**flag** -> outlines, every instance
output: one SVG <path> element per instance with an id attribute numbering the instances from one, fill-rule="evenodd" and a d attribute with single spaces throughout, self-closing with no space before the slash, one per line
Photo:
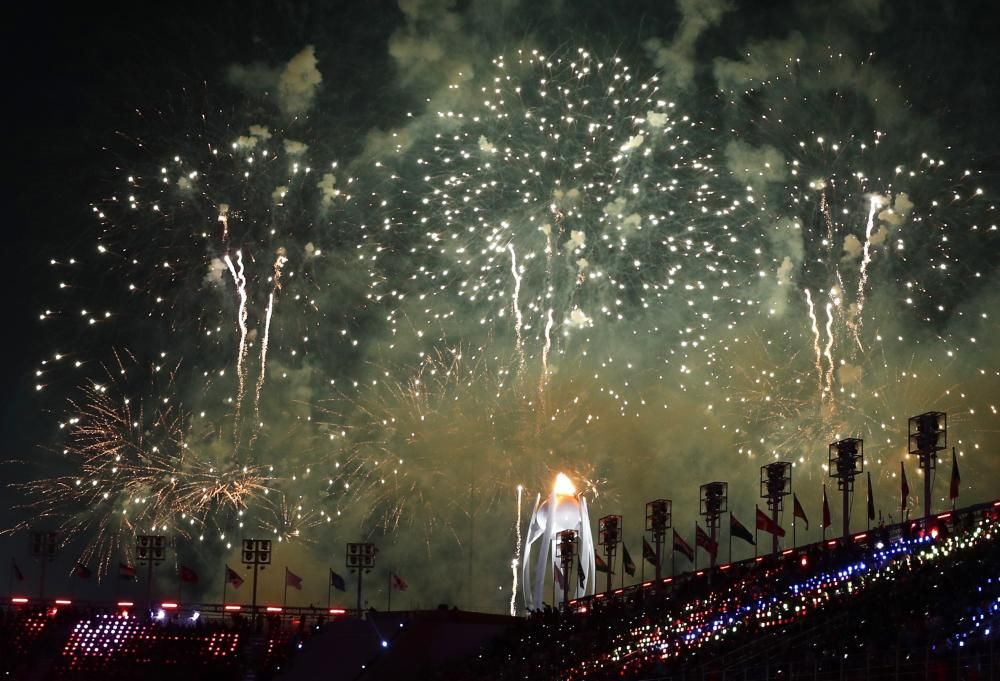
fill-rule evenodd
<path id="1" fill-rule="evenodd" d="M 673 530 L 673 551 L 682 553 L 690 561 L 694 562 L 694 551 L 681 536 L 677 534 L 676 530 Z"/>
<path id="2" fill-rule="evenodd" d="M 344 577 L 338 574 L 331 569 L 330 572 L 330 583 L 332 587 L 342 592 L 346 592 L 346 583 Z"/>
<path id="3" fill-rule="evenodd" d="M 391 582 L 392 588 L 400 591 L 404 591 L 408 589 L 408 584 L 403 578 L 396 574 L 392 574 Z"/>
<path id="4" fill-rule="evenodd" d="M 136 577 L 136 572 L 135 568 L 124 563 L 119 562 L 119 575 L 120 579 L 129 579 L 134 580 Z"/>
<path id="5" fill-rule="evenodd" d="M 908 507 L 908 499 L 910 492 L 906 477 L 904 463 L 901 462 L 901 508 L 904 512 Z"/>
<path id="6" fill-rule="evenodd" d="M 658 566 L 658 562 L 656 552 L 644 537 L 643 540 L 643 558 L 654 566 Z"/>
<path id="7" fill-rule="evenodd" d="M 959 496 L 959 488 L 961 480 L 954 447 L 953 447 L 953 463 L 950 483 L 949 500 L 956 500 Z"/>
<path id="8" fill-rule="evenodd" d="M 242 577 L 227 565 L 225 567 L 225 582 L 234 586 L 233 587 L 238 589 L 244 581 Z"/>
<path id="9" fill-rule="evenodd" d="M 872 488 L 871 475 L 869 471 L 867 474 L 868 487 L 867 502 L 867 511 L 869 520 L 874 520 L 876 516 L 875 513 L 875 508 Z"/>
<path id="10" fill-rule="evenodd" d="M 827 497 L 825 483 L 823 486 L 823 494 L 822 523 L 821 527 L 825 529 L 831 526 L 831 515 Z"/>
<path id="11" fill-rule="evenodd" d="M 83 564 L 78 562 L 75 566 L 72 572 L 72 575 L 83 579 L 87 579 L 92 575 L 90 568 Z"/>
<path id="12" fill-rule="evenodd" d="M 623 542 L 623 570 L 630 576 L 634 576 L 636 571 L 636 566 L 629 553 L 625 544 Z"/>
<path id="13" fill-rule="evenodd" d="M 578 568 L 578 579 L 581 591 L 586 588 L 586 575 L 583 569 L 582 562 Z"/>
<path id="14" fill-rule="evenodd" d="M 778 525 L 775 521 L 758 508 L 756 512 L 756 526 L 758 530 L 762 530 L 776 536 L 781 537 L 785 537 L 785 530 Z"/>
<path id="15" fill-rule="evenodd" d="M 696 523 L 696 545 L 704 549 L 714 558 L 717 556 L 718 548 L 718 543 L 714 540 L 702 529 L 698 523 Z"/>
<path id="16" fill-rule="evenodd" d="M 738 521 L 733 514 L 730 514 L 730 535 L 739 538 L 752 545 L 755 545 L 754 537 L 744 525 Z"/>
<path id="17" fill-rule="evenodd" d="M 595 553 L 595 570 L 599 572 L 608 573 L 610 572 L 609 567 L 606 561 L 599 555 Z"/>
<path id="18" fill-rule="evenodd" d="M 809 530 L 809 521 L 802 506 L 794 493 L 793 494 L 793 517 L 801 519 L 805 524 L 806 530 Z"/>
<path id="19" fill-rule="evenodd" d="M 555 581 L 559 586 L 561 590 L 565 591 L 566 587 L 564 578 L 562 572 L 557 564 L 553 563 L 553 577 Z"/>
<path id="20" fill-rule="evenodd" d="M 302 578 L 292 573 L 286 566 L 285 571 L 285 585 L 290 586 L 301 591 L 302 587 Z"/>
<path id="21" fill-rule="evenodd" d="M 182 565 L 179 568 L 179 577 L 181 582 L 196 584 L 198 583 L 198 575 L 194 570 L 186 566 Z"/>
<path id="22" fill-rule="evenodd" d="M 12 572 L 14 580 L 20 582 L 25 580 L 24 576 L 19 567 L 13 559 L 11 559 L 12 567 Z"/>

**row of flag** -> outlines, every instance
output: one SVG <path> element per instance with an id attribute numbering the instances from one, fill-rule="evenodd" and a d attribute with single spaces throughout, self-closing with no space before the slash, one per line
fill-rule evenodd
<path id="1" fill-rule="evenodd" d="M 756 529 L 783 538 L 787 531 L 758 508 L 756 512 Z M 714 539 L 696 522 L 695 546 L 703 549 L 714 558 L 718 553 L 718 541 Z M 755 536 L 738 520 L 734 514 L 730 513 L 730 535 L 740 539 L 752 545 L 756 545 Z M 695 558 L 694 550 L 674 528 L 672 540 L 672 550 L 686 557 L 692 563 Z M 949 491 L 949 499 L 953 501 L 958 498 L 961 479 L 958 464 L 953 450 L 952 470 Z M 642 541 L 643 558 L 655 567 L 659 565 L 656 552 L 644 537 Z M 876 516 L 870 472 L 868 472 L 867 514 L 869 520 L 874 520 Z M 808 531 L 809 521 L 804 508 L 793 492 L 793 516 L 803 521 Z M 832 523 L 830 508 L 824 484 L 823 490 L 822 527 L 827 529 Z M 904 467 L 901 462 L 901 508 L 905 510 L 908 502 L 909 490 Z M 625 544 L 623 542 L 623 568 L 630 577 L 635 575 L 636 567 Z M 595 555 L 595 567 L 598 572 L 608 573 L 610 569 L 605 560 L 599 555 Z"/>
<path id="2" fill-rule="evenodd" d="M 197 572 L 188 566 L 180 565 L 178 569 L 178 577 L 182 583 L 197 584 L 199 580 Z M 245 580 L 237 572 L 225 564 L 225 583 L 238 589 Z M 302 589 L 303 578 L 292 572 L 286 566 L 285 571 L 285 585 L 300 590 Z M 137 577 L 135 568 L 124 563 L 119 563 L 119 578 L 125 580 L 133 580 Z M 331 569 L 330 574 L 330 586 L 341 591 L 346 591 L 346 579 Z M 81 563 L 76 563 L 71 575 L 84 579 L 89 579 L 92 575 L 92 569 Z M 408 584 L 402 577 L 395 573 L 391 573 L 390 582 L 393 589 L 404 591 L 408 589 Z M 25 576 L 15 560 L 11 558 L 11 568 L 13 580 L 20 582 L 25 581 Z"/>

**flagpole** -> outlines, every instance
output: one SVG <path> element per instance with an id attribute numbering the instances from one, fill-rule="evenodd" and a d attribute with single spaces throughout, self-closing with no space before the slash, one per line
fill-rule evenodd
<path id="1" fill-rule="evenodd" d="M 754 521 L 755 529 L 754 538 L 755 554 L 755 558 L 758 557 L 758 531 L 757 514 L 759 511 L 759 506 L 755 503 L 755 523 Z"/>
<path id="2" fill-rule="evenodd" d="M 222 603 L 224 607 L 226 603 L 227 588 L 228 584 L 228 566 L 224 564 L 224 582 L 222 598 Z"/>
<path id="3" fill-rule="evenodd" d="M 728 546 L 728 553 L 729 551 L 728 561 L 731 565 L 732 561 L 732 511 L 730 511 L 730 528 Z"/>
<path id="4" fill-rule="evenodd" d="M 675 560 L 676 550 L 674 547 L 674 543 L 672 540 L 671 555 L 671 577 L 673 578 L 675 575 Z M 672 530 L 675 536 L 676 534 L 676 530 Z"/>
<path id="5" fill-rule="evenodd" d="M 952 478 L 953 482 L 955 478 L 955 469 L 957 465 L 956 449 L 953 445 L 953 459 Z M 954 490 L 955 494 L 951 499 L 952 505 L 952 512 L 954 512 L 956 507 L 957 494 L 958 490 Z M 949 495 L 952 495 L 952 485 L 950 482 L 949 489 Z"/>
<path id="6" fill-rule="evenodd" d="M 642 583 L 646 580 L 644 578 L 645 562 L 646 562 L 644 546 L 643 547 L 643 554 L 641 562 L 640 582 Z M 643 541 L 645 538 L 643 535 Z"/>
<path id="7" fill-rule="evenodd" d="M 8 589 L 8 595 L 13 595 L 13 587 L 14 565 L 14 560 L 11 556 L 11 562 L 9 570 Z"/>
<path id="8" fill-rule="evenodd" d="M 797 518 L 796 518 L 794 506 L 793 507 L 793 516 L 792 520 L 793 534 L 793 548 L 797 548 Z M 793 504 L 795 499 L 793 495 Z"/>
<path id="9" fill-rule="evenodd" d="M 870 471 L 869 470 L 867 474 L 868 490 L 868 499 L 870 502 L 873 498 L 872 493 L 872 487 Z M 869 505 L 869 508 L 866 508 L 866 515 L 867 519 L 866 526 L 866 531 L 870 531 L 871 516 L 871 512 L 869 512 L 871 509 Z"/>
<path id="10" fill-rule="evenodd" d="M 826 521 L 826 516 L 827 500 L 826 496 L 825 483 L 823 485 L 823 505 L 821 521 L 821 540 L 825 543 Z"/>
<path id="11" fill-rule="evenodd" d="M 283 596 L 283 607 L 287 607 L 287 598 L 288 576 L 288 569 L 285 565 L 284 585 Z"/>
<path id="12" fill-rule="evenodd" d="M 698 552 L 697 533 L 698 525 L 697 527 L 697 520 L 695 524 L 696 526 L 695 538 L 694 557 L 694 572 L 697 572 Z"/>
<path id="13" fill-rule="evenodd" d="M 327 608 L 329 612 L 331 606 L 332 596 L 332 579 L 333 573 L 332 569 L 329 570 L 330 574 L 328 576 L 328 597 Z"/>
<path id="14" fill-rule="evenodd" d="M 391 605 L 392 583 L 392 572 L 390 571 L 388 576 L 387 593 L 388 595 L 387 612 L 391 612 Z"/>

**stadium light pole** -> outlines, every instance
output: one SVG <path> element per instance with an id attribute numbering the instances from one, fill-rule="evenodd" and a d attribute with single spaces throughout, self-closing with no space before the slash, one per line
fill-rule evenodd
<path id="1" fill-rule="evenodd" d="M 152 586 L 153 568 L 161 563 L 165 558 L 165 535 L 137 535 L 136 540 L 136 557 L 139 563 L 147 565 L 146 604 L 146 611 L 151 613 L 152 599 Z"/>
<path id="2" fill-rule="evenodd" d="M 562 531 L 557 534 L 557 556 L 560 562 L 563 578 L 563 606 L 564 610 L 568 610 L 569 596 L 570 576 L 576 555 L 577 551 L 577 534 L 576 530 L 571 529 Z"/>
<path id="3" fill-rule="evenodd" d="M 760 497 L 767 500 L 767 505 L 771 513 L 775 526 L 779 526 L 779 515 L 783 508 L 783 500 L 791 491 L 792 463 L 779 461 L 762 466 L 760 470 Z M 779 550 L 779 539 L 777 533 L 772 533 L 772 554 L 776 556 Z"/>
<path id="4" fill-rule="evenodd" d="M 345 566 L 350 571 L 356 571 L 358 576 L 357 587 L 357 612 L 360 619 L 362 611 L 362 585 L 364 572 L 371 572 L 375 565 L 375 559 L 376 549 L 373 543 L 362 542 L 362 543 L 347 543 Z"/>
<path id="5" fill-rule="evenodd" d="M 856 438 L 848 438 L 840 440 L 829 445 L 828 469 L 830 476 L 838 480 L 838 488 L 842 493 L 843 536 L 846 540 L 850 534 L 849 501 L 851 492 L 853 494 L 855 477 L 864 470 L 863 440 Z"/>
<path id="6" fill-rule="evenodd" d="M 252 594 L 252 612 L 253 624 L 255 629 L 258 621 L 257 610 L 257 597 L 258 571 L 265 569 L 271 563 L 271 540 L 251 539 L 243 539 L 242 544 L 242 552 L 241 559 L 247 570 L 253 569 Z"/>
<path id="7" fill-rule="evenodd" d="M 943 412 L 927 412 L 908 419 L 908 450 L 910 454 L 916 454 L 919 458 L 919 467 L 923 470 L 924 484 L 924 519 L 930 518 L 931 513 L 931 476 L 935 470 L 938 456 L 937 452 L 945 449 L 947 445 L 947 414 Z"/>
<path id="8" fill-rule="evenodd" d="M 718 535 L 721 515 L 728 510 L 728 482 L 715 481 L 701 485 L 700 490 L 700 513 L 705 519 L 705 523 L 709 530 L 712 541 L 718 546 Z M 710 567 L 715 567 L 717 559 L 718 548 L 710 557 Z"/>
<path id="9" fill-rule="evenodd" d="M 666 531 L 672 527 L 672 501 L 667 499 L 658 499 L 646 503 L 646 524 L 645 528 L 654 544 L 657 559 L 656 568 L 656 579 L 660 580 L 662 576 L 662 551 L 665 541 Z"/>
<path id="10" fill-rule="evenodd" d="M 618 546 L 622 540 L 622 515 L 609 515 L 599 519 L 599 542 L 605 551 L 607 570 L 606 592 L 611 593 L 613 582 L 613 569 Z"/>
<path id="11" fill-rule="evenodd" d="M 54 561 L 58 546 L 58 536 L 56 532 L 48 531 L 32 531 L 30 535 L 30 543 L 32 556 L 40 560 L 39 593 L 39 599 L 44 600 L 44 593 L 46 570 L 46 563 Z"/>

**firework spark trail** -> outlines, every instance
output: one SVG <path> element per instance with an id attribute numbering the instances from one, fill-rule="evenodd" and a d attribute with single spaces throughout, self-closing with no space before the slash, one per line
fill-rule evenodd
<path id="1" fill-rule="evenodd" d="M 871 260 L 871 240 L 874 229 L 876 213 L 881 204 L 880 198 L 873 195 L 870 199 L 870 209 L 868 214 L 862 260 L 861 264 L 856 298 L 857 304 L 856 316 L 850 325 L 855 340 L 860 350 L 864 350 L 859 334 L 862 323 L 862 314 L 865 303 L 865 287 L 868 277 L 868 266 Z"/>
<path id="2" fill-rule="evenodd" d="M 245 367 L 247 328 L 247 298 L 245 273 L 241 250 L 237 251 L 238 271 L 234 266 L 228 253 L 224 256 L 224 260 L 234 279 L 239 297 L 239 303 L 237 320 L 240 331 L 240 339 L 237 351 L 237 374 L 238 382 L 234 439 L 239 440 L 239 425 L 241 408 L 245 391 L 246 373 Z"/>
<path id="3" fill-rule="evenodd" d="M 542 365 L 538 389 L 540 405 L 540 414 L 544 416 L 545 412 L 545 387 L 548 376 L 548 358 L 551 348 L 551 331 L 554 325 L 553 311 L 550 307 L 547 312 L 547 317 L 544 334 L 545 334 L 545 341 L 542 354 Z"/>
<path id="4" fill-rule="evenodd" d="M 825 396 L 823 378 L 822 355 L 820 333 L 818 326 L 818 321 L 815 312 L 815 308 L 810 291 L 807 287 L 804 291 L 813 337 L 813 347 L 815 355 L 815 362 L 821 399 Z"/>
<path id="5" fill-rule="evenodd" d="M 227 241 L 229 236 L 228 213 L 229 208 L 228 204 L 219 204 L 219 210 L 218 221 L 222 223 L 223 229 L 222 237 L 223 241 Z"/>
<path id="6" fill-rule="evenodd" d="M 264 333 L 261 348 L 261 355 L 258 379 L 255 388 L 254 416 L 255 420 L 253 442 L 259 428 L 260 401 L 266 375 L 267 355 L 269 344 L 269 335 L 275 296 L 281 288 L 281 279 L 282 269 L 288 259 L 284 254 L 284 249 L 280 249 L 274 264 L 273 287 L 270 294 L 266 311 Z"/>
<path id="7" fill-rule="evenodd" d="M 525 364 L 525 357 L 523 343 L 522 331 L 523 319 L 519 304 L 521 284 L 521 277 L 517 267 L 516 256 L 514 245 L 511 243 L 507 245 L 511 256 L 511 273 L 514 280 L 514 291 L 512 304 L 512 308 L 515 318 L 516 347 L 519 360 L 519 373 L 523 375 Z"/>
<path id="8" fill-rule="evenodd" d="M 522 517 L 522 507 L 523 485 L 517 485 L 517 508 L 516 531 L 516 540 L 515 555 L 511 563 L 512 575 L 512 586 L 510 606 L 510 612 L 511 616 L 516 616 L 516 600 L 518 585 L 518 568 L 520 564 L 522 547 L 522 535 L 521 531 Z"/>
<path id="9" fill-rule="evenodd" d="M 827 342 L 824 351 L 824 355 L 828 362 L 828 367 L 824 392 L 829 392 L 832 398 L 832 390 L 834 367 L 834 363 L 832 355 L 832 349 L 834 344 L 833 325 L 834 321 L 833 310 L 833 302 L 827 302 L 826 309 L 827 320 L 825 328 L 827 336 Z"/>

